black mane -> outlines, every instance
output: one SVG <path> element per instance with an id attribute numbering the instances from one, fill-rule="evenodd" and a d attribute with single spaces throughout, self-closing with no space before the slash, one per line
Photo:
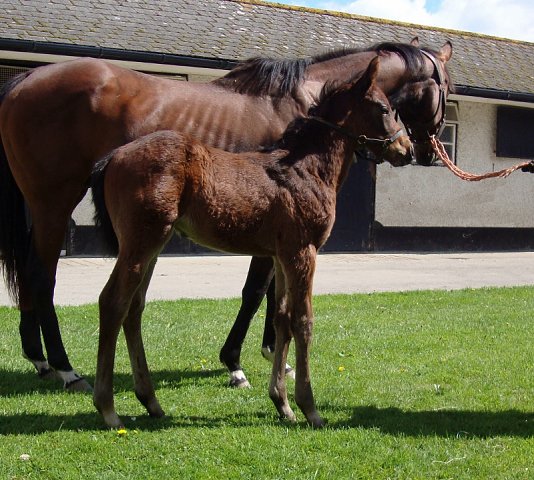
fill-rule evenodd
<path id="1" fill-rule="evenodd" d="M 307 68 L 311 65 L 361 52 L 390 52 L 398 54 L 403 60 L 411 75 L 415 77 L 423 74 L 424 59 L 420 49 L 409 44 L 387 42 L 383 42 L 367 48 L 344 48 L 303 59 L 283 60 L 255 57 L 241 63 L 224 76 L 214 81 L 215 84 L 234 90 L 239 93 L 257 96 L 268 95 L 280 98 L 291 94 L 302 83 Z M 438 53 L 428 49 L 423 49 L 434 54 Z"/>

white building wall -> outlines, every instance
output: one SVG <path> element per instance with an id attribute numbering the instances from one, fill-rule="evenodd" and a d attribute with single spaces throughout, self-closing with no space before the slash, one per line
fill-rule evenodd
<path id="1" fill-rule="evenodd" d="M 385 163 L 377 168 L 376 203 L 376 220 L 385 226 L 422 227 L 534 227 L 534 174 L 515 172 L 505 179 L 491 179 L 478 182 L 467 182 L 456 177 L 445 167 L 432 167 L 410 166 L 394 168 Z M 496 117 L 497 106 L 494 104 L 463 100 L 458 103 L 459 115 L 457 150 L 457 165 L 463 170 L 474 173 L 483 173 L 502 169 L 521 162 L 523 160 L 499 158 L 495 157 Z"/>

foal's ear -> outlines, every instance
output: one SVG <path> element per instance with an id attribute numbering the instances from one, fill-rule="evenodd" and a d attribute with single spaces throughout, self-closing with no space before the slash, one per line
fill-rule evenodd
<path id="1" fill-rule="evenodd" d="M 369 65 L 366 73 L 369 78 L 370 84 L 371 85 L 375 83 L 378 75 L 380 60 L 379 56 L 376 56 L 370 63 Z"/>
<path id="2" fill-rule="evenodd" d="M 414 36 L 410 42 L 410 46 L 411 45 L 415 47 L 419 48 L 420 45 L 418 36 Z"/>
<path id="3" fill-rule="evenodd" d="M 440 48 L 438 56 L 440 60 L 444 63 L 448 62 L 452 56 L 453 51 L 452 42 L 448 41 Z"/>
<path id="4" fill-rule="evenodd" d="M 375 83 L 377 78 L 378 73 L 379 61 L 379 57 L 377 56 L 372 59 L 362 77 L 350 86 L 351 89 L 356 88 L 360 89 L 366 93 Z"/>

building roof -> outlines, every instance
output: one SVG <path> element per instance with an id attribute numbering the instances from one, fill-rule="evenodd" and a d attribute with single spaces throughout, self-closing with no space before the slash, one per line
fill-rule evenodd
<path id="1" fill-rule="evenodd" d="M 0 38 L 15 43 L 20 40 L 31 49 L 43 42 L 144 52 L 154 52 L 189 57 L 235 61 L 257 56 L 280 58 L 304 57 L 342 47 L 365 47 L 382 41 L 409 42 L 414 35 L 419 37 L 422 45 L 438 48 L 447 40 L 452 41 L 454 52 L 449 67 L 454 82 L 461 86 L 534 95 L 534 43 L 516 41 L 470 33 L 376 19 L 368 17 L 269 3 L 257 0 L 92 0 L 3 0 L 0 15 Z"/>

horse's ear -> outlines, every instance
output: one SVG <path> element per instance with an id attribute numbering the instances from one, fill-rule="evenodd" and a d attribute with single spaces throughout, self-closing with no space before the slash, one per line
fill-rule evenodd
<path id="1" fill-rule="evenodd" d="M 410 42 L 410 46 L 411 45 L 415 47 L 419 48 L 420 45 L 418 36 L 414 36 Z"/>
<path id="2" fill-rule="evenodd" d="M 451 41 L 447 41 L 441 48 L 438 55 L 440 60 L 444 63 L 448 62 L 452 56 L 453 49 Z"/>

